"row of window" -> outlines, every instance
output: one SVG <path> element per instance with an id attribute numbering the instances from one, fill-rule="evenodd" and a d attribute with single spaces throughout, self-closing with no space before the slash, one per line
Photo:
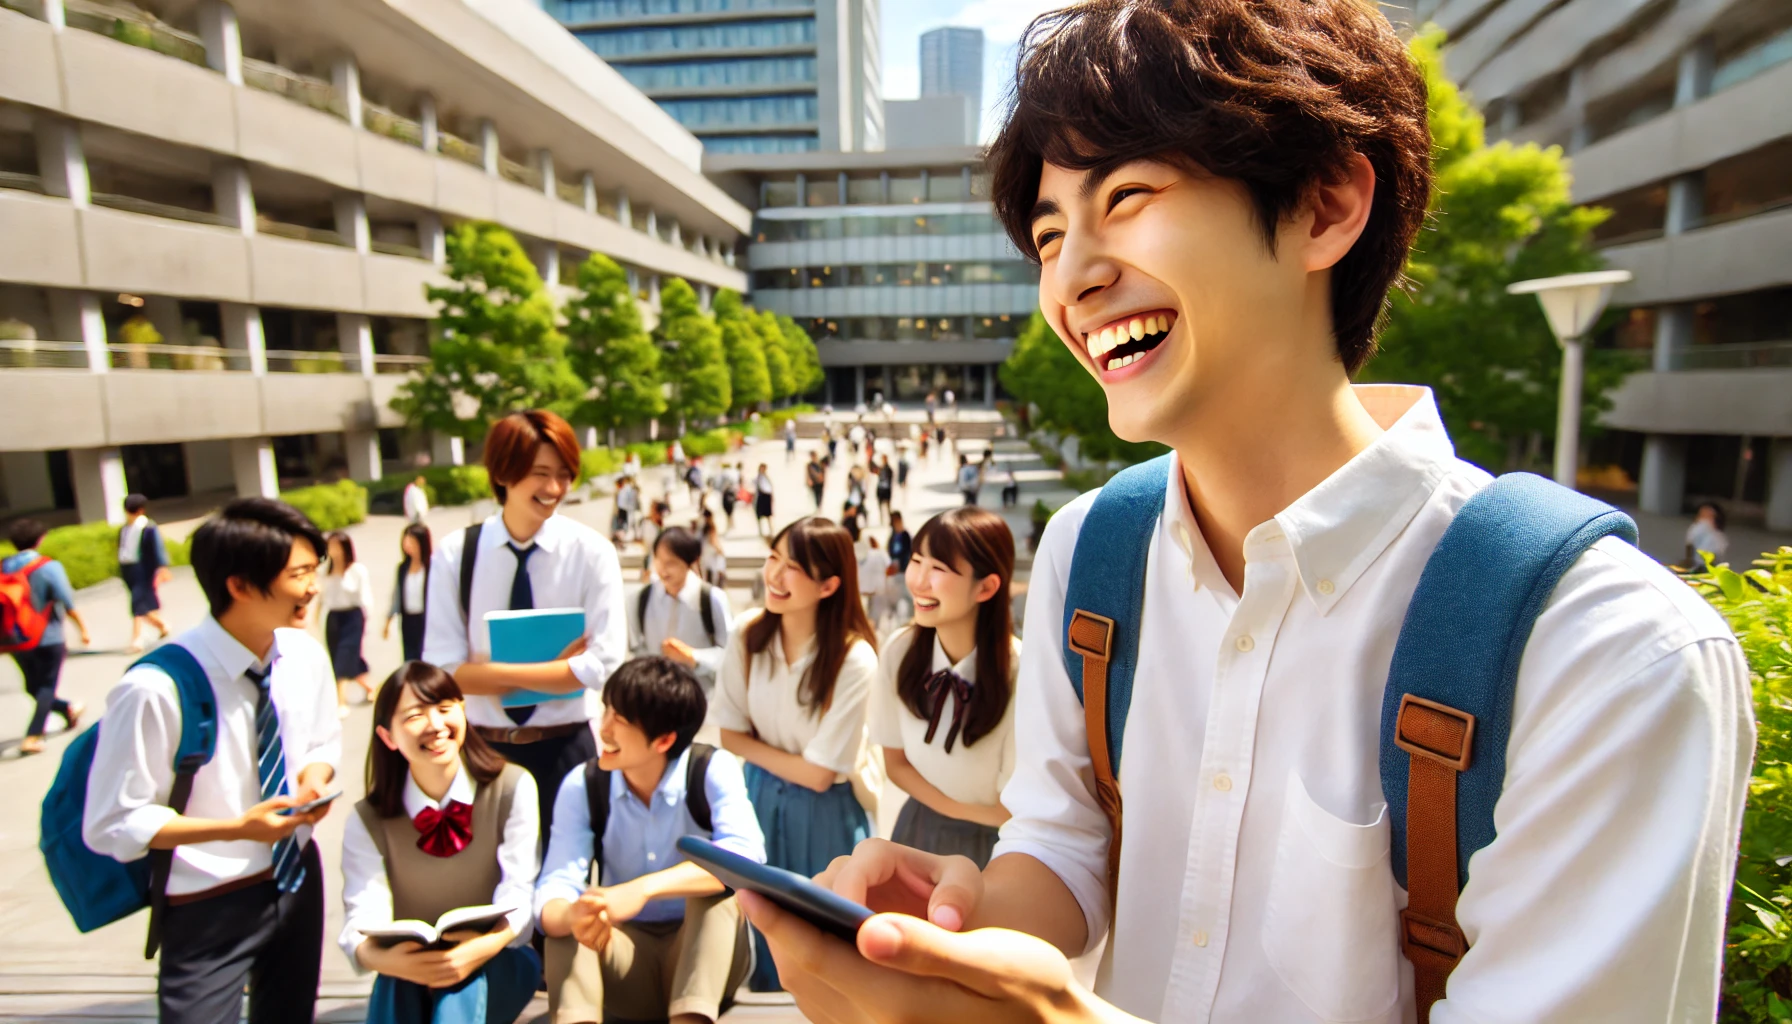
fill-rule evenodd
<path id="1" fill-rule="evenodd" d="M 705 151 L 722 154 L 768 154 L 813 152 L 819 150 L 819 137 L 813 134 L 792 134 L 788 135 L 705 136 L 704 141 Z"/>
<path id="2" fill-rule="evenodd" d="M 754 290 L 894 286 L 899 287 L 974 284 L 1037 284 L 1039 268 L 1025 261 L 998 261 L 994 262 L 924 262 L 772 269 L 755 270 L 751 276 Z"/>
<path id="3" fill-rule="evenodd" d="M 719 24 L 591 30 L 583 30 L 574 34 L 599 56 L 609 58 L 664 51 L 699 51 L 712 49 L 787 46 L 812 44 L 816 42 L 815 21 L 811 16 L 787 20 L 738 22 Z"/>
<path id="4" fill-rule="evenodd" d="M 813 9 L 815 0 L 544 0 L 544 7 L 550 15 L 563 22 L 574 23 L 647 16 L 728 12 L 754 10 Z"/>
<path id="5" fill-rule="evenodd" d="M 782 242 L 832 239 L 1000 234 L 1004 230 L 993 214 L 981 213 L 904 216 L 831 217 L 822 219 L 791 220 L 759 218 L 754 225 L 754 239 L 758 242 Z"/>
<path id="6" fill-rule="evenodd" d="M 796 321 L 814 338 L 856 341 L 933 341 L 1000 340 L 1013 338 L 1025 321 L 1025 315 L 1002 314 L 986 316 L 810 318 Z"/>
<path id="7" fill-rule="evenodd" d="M 760 182 L 760 208 L 821 207 L 844 205 L 877 205 L 931 202 L 958 202 L 987 198 L 990 192 L 987 173 L 970 174 L 968 183 L 962 169 L 887 176 L 879 175 L 841 178 L 838 174 L 806 175 L 800 183 L 795 177 L 783 180 L 769 179 Z"/>
<path id="8" fill-rule="evenodd" d="M 814 84 L 817 80 L 816 58 L 804 57 L 749 58 L 708 62 L 660 64 L 618 65 L 617 70 L 633 85 L 642 90 L 796 84 Z"/>
<path id="9" fill-rule="evenodd" d="M 818 97 L 814 94 L 722 98 L 670 99 L 659 101 L 660 107 L 687 128 L 737 127 L 811 124 L 819 120 Z"/>

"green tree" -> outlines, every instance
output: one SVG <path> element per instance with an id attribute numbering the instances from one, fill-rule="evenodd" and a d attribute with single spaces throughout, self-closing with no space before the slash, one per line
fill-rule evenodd
<path id="1" fill-rule="evenodd" d="M 760 329 L 756 311 L 747 308 L 739 294 L 731 290 L 723 289 L 718 292 L 712 304 L 712 313 L 721 330 L 724 349 L 729 366 L 733 404 L 736 409 L 749 410 L 778 396 L 770 369 L 771 351 Z M 782 338 L 779 334 L 776 344 L 781 356 Z"/>
<path id="2" fill-rule="evenodd" d="M 640 311 L 629 289 L 625 270 L 607 255 L 593 253 L 576 271 L 577 294 L 564 307 L 569 358 L 573 371 L 587 389 L 570 418 L 573 423 L 604 429 L 613 438 L 615 430 L 657 417 L 667 409 L 659 381 L 660 353 L 644 326 Z"/>
<path id="3" fill-rule="evenodd" d="M 775 314 L 776 321 L 785 341 L 785 349 L 791 369 L 792 379 L 791 396 L 806 395 L 820 387 L 826 379 L 825 372 L 821 365 L 817 348 L 810 335 L 786 314 Z"/>
<path id="4" fill-rule="evenodd" d="M 729 410 L 732 401 L 729 365 L 725 357 L 720 330 L 712 317 L 701 309 L 695 291 L 689 283 L 679 277 L 662 284 L 660 322 L 653 334 L 662 351 L 662 377 L 670 387 L 668 410 L 680 420 L 680 433 L 689 421 L 717 416 Z"/>
<path id="5" fill-rule="evenodd" d="M 783 399 L 799 393 L 797 373 L 793 366 L 787 341 L 775 314 L 764 310 L 755 310 L 751 315 L 761 340 L 771 386 L 772 399 Z"/>
<path id="6" fill-rule="evenodd" d="M 1011 353 L 999 371 L 1002 383 L 1019 401 L 1037 408 L 1031 425 L 1065 436 L 1075 436 L 1082 457 L 1094 461 L 1132 463 L 1160 454 L 1167 449 L 1153 442 L 1135 443 L 1119 439 L 1110 429 L 1104 390 L 1036 311 L 1022 330 Z"/>
<path id="7" fill-rule="evenodd" d="M 510 232 L 490 223 L 469 222 L 456 227 L 446 238 L 448 286 L 427 286 L 426 296 L 437 305 L 429 363 L 399 389 L 392 406 L 413 425 L 469 440 L 482 437 L 491 422 L 516 409 L 540 407 L 567 414 L 585 390 L 566 358 L 566 339 L 556 328 L 555 309 L 533 264 Z"/>
<path id="8" fill-rule="evenodd" d="M 1409 268 L 1414 287 L 1394 295 L 1378 353 L 1360 379 L 1417 383 L 1431 387 L 1460 454 L 1493 470 L 1540 466 L 1553 448 L 1561 353 L 1534 297 L 1507 295 L 1506 286 L 1514 281 L 1596 269 L 1602 263 L 1590 245 L 1591 231 L 1608 213 L 1571 202 L 1569 164 L 1558 147 L 1485 143 L 1483 119 L 1444 74 L 1441 56 L 1444 35 L 1433 27 L 1416 36 L 1411 47 L 1427 78 L 1436 185 L 1430 217 L 1414 246 Z M 1592 433 L 1597 415 L 1609 407 L 1608 393 L 1635 364 L 1625 353 L 1591 349 L 1587 361 L 1583 432 Z"/>

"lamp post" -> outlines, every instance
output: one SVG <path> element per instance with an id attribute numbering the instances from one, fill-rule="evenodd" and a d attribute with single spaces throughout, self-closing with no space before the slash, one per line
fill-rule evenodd
<path id="1" fill-rule="evenodd" d="M 1627 270 L 1608 270 L 1521 281 L 1507 286 L 1508 294 L 1536 294 L 1552 331 L 1563 350 L 1556 444 L 1554 460 L 1554 480 L 1563 486 L 1575 488 L 1577 480 L 1579 431 L 1584 373 L 1584 337 L 1606 307 L 1613 286 L 1631 281 L 1633 275 Z"/>

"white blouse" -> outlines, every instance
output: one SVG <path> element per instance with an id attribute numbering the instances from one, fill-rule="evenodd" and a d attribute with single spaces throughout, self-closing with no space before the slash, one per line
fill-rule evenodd
<path id="1" fill-rule="evenodd" d="M 347 567 L 340 575 L 332 573 L 324 575 L 322 587 L 325 611 L 338 611 L 360 609 L 366 612 L 371 606 L 371 579 L 365 564 L 356 562 Z"/>
<path id="2" fill-rule="evenodd" d="M 1014 770 L 1015 755 L 1013 683 L 1019 669 L 1020 643 L 1014 639 L 1010 673 L 1010 699 L 1002 719 L 992 731 L 968 746 L 961 733 L 949 753 L 944 747 L 956 707 L 956 696 L 948 694 L 932 743 L 925 741 L 929 721 L 916 715 L 898 698 L 897 673 L 916 635 L 917 627 L 909 626 L 891 637 L 880 654 L 878 678 L 869 703 L 870 742 L 901 750 L 921 776 L 951 799 L 969 804 L 992 805 L 1000 802 L 1001 791 Z M 976 684 L 976 649 L 953 665 L 936 637 L 929 673 L 949 668 L 968 681 Z"/>
<path id="3" fill-rule="evenodd" d="M 427 573 L 420 571 L 405 573 L 403 577 L 401 611 L 406 614 L 421 614 L 425 609 Z"/>
<path id="4" fill-rule="evenodd" d="M 842 779 L 856 767 L 865 739 L 866 701 L 877 673 L 877 653 L 866 641 L 856 641 L 848 650 L 837 677 L 830 706 L 823 712 L 803 706 L 798 697 L 804 674 L 816 656 L 814 640 L 793 664 L 785 664 L 781 643 L 775 638 L 751 660 L 750 686 L 744 649 L 748 628 L 763 613 L 755 610 L 736 621 L 709 709 L 709 721 L 720 728 L 753 734 L 762 742 L 838 772 Z"/>

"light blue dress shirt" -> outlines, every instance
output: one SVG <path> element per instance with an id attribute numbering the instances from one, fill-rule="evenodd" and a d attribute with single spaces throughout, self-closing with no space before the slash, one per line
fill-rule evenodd
<path id="1" fill-rule="evenodd" d="M 705 784 L 714 832 L 701 831 L 686 807 L 687 750 L 669 764 L 648 806 L 630 790 L 621 772 L 612 772 L 609 815 L 603 839 L 602 886 L 614 885 L 675 866 L 686 859 L 674 843 L 688 834 L 710 839 L 719 846 L 760 863 L 766 860 L 764 839 L 737 759 L 721 749 L 710 760 Z M 542 909 L 553 899 L 577 900 L 587 887 L 594 846 L 585 779 L 584 764 L 568 772 L 558 791 L 547 853 L 535 892 L 534 907 L 538 924 Z M 636 920 L 654 922 L 683 920 L 683 899 L 662 899 L 649 902 Z"/>

